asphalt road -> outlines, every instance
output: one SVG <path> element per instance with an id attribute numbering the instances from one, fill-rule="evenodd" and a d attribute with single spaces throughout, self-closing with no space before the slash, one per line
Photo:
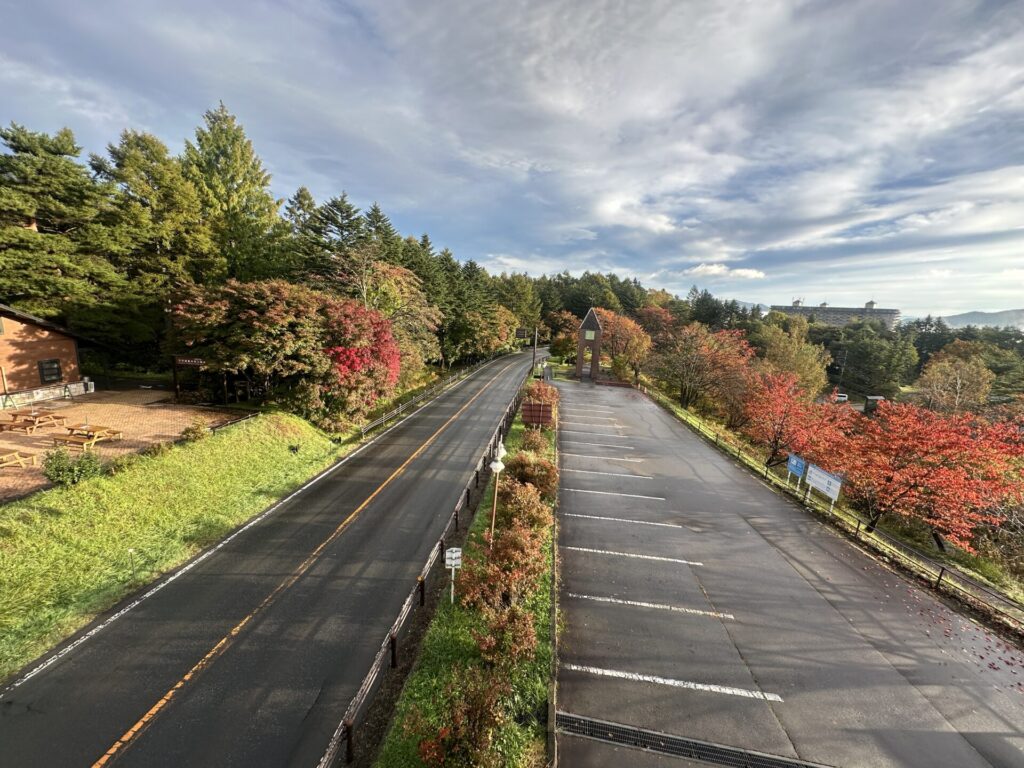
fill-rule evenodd
<path id="1" fill-rule="evenodd" d="M 573 714 L 830 766 L 979 768 L 1024 766 L 1024 652 L 1007 646 L 912 583 L 879 564 L 790 501 L 779 496 L 636 391 L 562 382 L 560 552 L 562 563 L 559 710 Z M 559 753 L 564 765 L 615 766 L 635 762 L 624 749 L 561 733 Z M 657 764 L 686 764 L 659 758 Z M 637 760 L 654 759 L 634 750 Z"/>
<path id="2" fill-rule="evenodd" d="M 3 693 L 0 702 L 0 766 L 52 767 L 103 764 L 133 766 L 260 766 L 315 765 L 418 575 L 507 405 L 530 366 L 530 356 L 522 354 L 492 362 L 336 468 L 221 549 L 26 682 Z"/>

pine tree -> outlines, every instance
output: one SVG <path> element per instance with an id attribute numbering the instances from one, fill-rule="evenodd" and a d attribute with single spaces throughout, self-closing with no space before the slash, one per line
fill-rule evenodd
<path id="1" fill-rule="evenodd" d="M 205 126 L 196 130 L 195 143 L 186 142 L 184 157 L 185 172 L 196 188 L 205 214 L 210 224 L 215 244 L 224 259 L 225 274 L 218 277 L 248 279 L 275 271 L 271 263 L 277 256 L 276 241 L 280 234 L 277 203 L 269 192 L 270 177 L 241 126 L 222 102 L 217 109 L 208 111 L 204 115 Z"/>
<path id="2" fill-rule="evenodd" d="M 401 238 L 389 219 L 383 212 L 378 204 L 374 202 L 368 211 L 364 215 L 364 227 L 367 237 L 378 246 L 379 251 L 383 260 L 392 264 L 401 265 L 402 253 L 402 242 Z"/>
<path id="3" fill-rule="evenodd" d="M 197 191 L 186 177 L 180 160 L 171 156 L 166 146 L 152 134 L 124 130 L 118 144 L 107 145 L 109 159 L 96 155 L 91 156 L 90 164 L 97 177 L 116 185 L 112 208 L 105 218 L 110 226 L 126 232 L 123 249 L 106 252 L 112 262 L 130 278 L 147 282 L 155 292 L 162 293 L 170 283 L 186 279 L 202 281 L 207 273 L 221 274 L 225 265 L 214 253 L 210 230 L 204 218 Z M 162 295 L 151 297 L 162 302 Z"/>
<path id="4" fill-rule="evenodd" d="M 307 187 L 301 186 L 287 202 L 285 208 L 285 218 L 291 226 L 293 234 L 305 234 L 309 232 L 311 223 L 317 208 L 316 202 L 312 194 Z"/>

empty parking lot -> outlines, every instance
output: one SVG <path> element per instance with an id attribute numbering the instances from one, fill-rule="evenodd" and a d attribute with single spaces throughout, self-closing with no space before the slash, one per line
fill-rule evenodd
<path id="1" fill-rule="evenodd" d="M 560 757 L 564 765 L 678 765 L 693 764 L 569 734 L 571 730 L 613 735 L 618 724 L 655 732 L 654 743 L 670 744 L 672 737 L 706 742 L 716 748 L 743 748 L 789 760 L 836 766 L 1024 766 L 1024 656 L 876 562 L 724 457 L 635 390 L 560 382 L 561 500 L 560 504 L 561 608 L 563 619 L 559 666 Z"/>

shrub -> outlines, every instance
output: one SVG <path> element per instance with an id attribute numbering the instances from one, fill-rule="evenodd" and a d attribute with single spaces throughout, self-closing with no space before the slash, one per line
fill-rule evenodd
<path id="1" fill-rule="evenodd" d="M 556 498 L 559 480 L 558 470 L 554 463 L 549 460 L 529 452 L 520 452 L 511 458 L 506 465 L 509 475 L 522 483 L 529 483 L 535 486 L 545 500 L 552 501 Z"/>
<path id="2" fill-rule="evenodd" d="M 442 710 L 440 726 L 430 724 L 421 711 L 414 710 L 405 728 L 407 732 L 417 734 L 434 733 L 420 739 L 418 750 L 420 759 L 426 766 L 442 768 L 497 768 L 503 761 L 493 748 L 493 736 L 505 718 L 502 700 L 509 692 L 509 683 L 493 672 L 475 667 L 457 669 L 442 693 L 446 704 Z"/>
<path id="3" fill-rule="evenodd" d="M 509 527 L 517 521 L 534 529 L 541 529 L 551 525 L 552 519 L 550 508 L 544 503 L 537 488 L 533 485 L 510 477 L 499 486 L 499 500 L 497 522 L 503 528 Z"/>
<path id="4" fill-rule="evenodd" d="M 521 450 L 541 454 L 548 450 L 548 441 L 544 434 L 538 429 L 527 428 L 524 432 L 521 444 Z"/>
<path id="5" fill-rule="evenodd" d="M 506 669 L 533 658 L 537 645 L 537 638 L 532 613 L 521 605 L 495 609 L 485 609 L 483 613 L 486 623 L 485 631 L 471 631 L 482 658 L 489 664 L 502 669 Z"/>
<path id="6" fill-rule="evenodd" d="M 559 393 L 557 388 L 542 381 L 534 381 L 526 387 L 524 400 L 546 403 L 556 405 L 559 401 Z"/>
<path id="7" fill-rule="evenodd" d="M 170 452 L 171 446 L 169 443 L 159 442 L 147 446 L 142 452 L 143 455 L 153 458 L 165 455 Z"/>
<path id="8" fill-rule="evenodd" d="M 209 432 L 209 428 L 205 420 L 198 416 L 195 417 L 190 426 L 186 427 L 181 433 L 181 437 L 188 442 L 192 442 L 200 440 L 208 436 Z"/>
<path id="9" fill-rule="evenodd" d="M 46 453 L 43 462 L 43 474 L 48 480 L 56 485 L 64 487 L 74 485 L 86 479 L 100 476 L 103 472 L 103 465 L 99 458 L 93 453 L 86 451 L 76 459 L 71 457 L 67 450 L 62 448 Z"/>
<path id="10" fill-rule="evenodd" d="M 514 521 L 510 526 L 497 529 L 491 548 L 489 532 L 484 533 L 482 545 L 470 544 L 466 549 L 463 567 L 457 576 L 456 591 L 461 594 L 463 605 L 482 611 L 506 608 L 517 604 L 528 595 L 547 566 L 543 553 L 543 534 L 518 521 Z"/>
<path id="11" fill-rule="evenodd" d="M 119 474 L 129 469 L 139 463 L 143 458 L 136 454 L 126 454 L 114 458 L 107 463 L 106 468 L 106 473 L 112 476 Z"/>

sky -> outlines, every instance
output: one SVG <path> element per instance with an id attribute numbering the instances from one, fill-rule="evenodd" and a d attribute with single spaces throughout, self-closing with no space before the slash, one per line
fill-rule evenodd
<path id="1" fill-rule="evenodd" d="M 240 119 L 273 177 L 273 193 L 284 199 L 304 184 L 322 201 L 343 191 L 362 208 L 376 200 L 404 234 L 429 233 L 433 242 L 496 272 L 612 271 L 683 295 L 694 283 L 720 296 L 768 304 L 802 300 L 858 307 L 870 299 L 913 316 L 1024 307 L 1024 3 L 957 0 L 670 0 L 406 1 L 232 0 L 217 2 L 0 0 L 0 119 L 46 132 L 69 126 L 87 152 L 100 152 L 126 128 L 151 131 L 178 152 L 208 109 L 223 101 Z"/>

